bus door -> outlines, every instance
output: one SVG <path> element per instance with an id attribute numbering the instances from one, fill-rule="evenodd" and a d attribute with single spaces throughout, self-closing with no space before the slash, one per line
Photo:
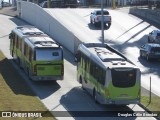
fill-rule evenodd
<path id="1" fill-rule="evenodd" d="M 84 67 L 85 71 L 84 76 L 84 80 L 86 87 L 89 92 L 93 92 L 91 91 L 92 89 L 92 84 L 90 78 L 90 65 L 89 60 L 86 56 L 85 58 L 85 63 L 84 61 L 85 67 L 84 65 L 85 69 Z"/>
<path id="2" fill-rule="evenodd" d="M 14 57 L 18 58 L 17 57 L 17 53 L 19 45 L 18 37 L 19 36 L 15 35 L 15 39 L 12 41 L 14 42 L 13 45 L 14 43 L 13 48 Z"/>
<path id="3" fill-rule="evenodd" d="M 81 67 L 82 69 L 81 68 L 83 78 L 85 78 L 85 61 L 83 56 L 81 59 Z"/>
<path id="4" fill-rule="evenodd" d="M 105 86 L 104 88 L 105 84 L 105 81 L 106 77 L 105 79 L 106 74 L 105 69 L 104 71 L 101 67 L 97 66 L 96 67 L 96 72 L 97 70 L 96 74 L 97 84 L 97 90 L 96 88 L 97 92 L 96 90 L 97 94 L 97 98 L 99 101 L 103 101 L 103 100 L 105 93 Z"/>
<path id="5" fill-rule="evenodd" d="M 87 84 L 86 77 L 86 68 L 85 57 L 86 56 L 82 55 L 81 60 L 81 69 L 82 81 L 83 87 L 87 88 L 86 87 L 86 82 Z"/>

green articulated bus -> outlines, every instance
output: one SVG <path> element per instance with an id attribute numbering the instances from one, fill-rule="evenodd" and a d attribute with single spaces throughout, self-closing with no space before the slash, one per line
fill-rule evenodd
<path id="1" fill-rule="evenodd" d="M 10 41 L 10 53 L 20 67 L 21 68 L 23 68 L 25 72 L 26 72 L 29 78 L 35 81 L 48 80 L 63 80 L 64 72 L 64 71 L 63 50 L 61 46 L 58 44 L 52 39 L 34 26 L 19 26 L 12 30 L 11 34 L 9 35 Z"/>
<path id="2" fill-rule="evenodd" d="M 119 52 L 106 44 L 96 43 L 87 43 L 85 44 L 80 44 L 76 55 L 77 62 L 77 80 L 82 84 L 82 88 L 92 95 L 95 101 L 96 102 L 102 104 L 120 105 L 137 104 L 140 102 L 141 80 L 141 73 L 139 68 L 137 67 L 129 60 L 123 55 Z"/>

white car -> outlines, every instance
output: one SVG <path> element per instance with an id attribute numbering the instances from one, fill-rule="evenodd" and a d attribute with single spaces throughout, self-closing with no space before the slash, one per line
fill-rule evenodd
<path id="1" fill-rule="evenodd" d="M 96 25 L 101 24 L 102 17 L 101 19 L 102 15 L 101 17 L 101 10 L 93 10 L 95 11 L 91 12 L 90 19 L 90 23 Z M 104 19 L 104 24 L 107 24 L 109 28 L 111 24 L 111 17 L 108 11 L 107 10 L 103 10 L 103 19 L 104 17 L 103 21 Z"/>
<path id="2" fill-rule="evenodd" d="M 153 31 L 149 33 L 148 38 L 148 43 L 160 43 L 160 30 L 153 30 Z"/>

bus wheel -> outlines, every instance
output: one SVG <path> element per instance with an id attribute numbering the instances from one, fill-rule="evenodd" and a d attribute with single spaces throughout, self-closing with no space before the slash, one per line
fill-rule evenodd
<path id="1" fill-rule="evenodd" d="M 80 75 L 79 82 L 81 85 L 82 83 L 82 79 Z"/>
<path id="2" fill-rule="evenodd" d="M 21 68 L 20 61 L 19 57 L 17 57 L 17 63 L 20 68 Z"/>
<path id="3" fill-rule="evenodd" d="M 11 53 L 12 55 L 13 58 L 13 49 Z"/>
<path id="4" fill-rule="evenodd" d="M 83 81 L 84 82 L 82 79 L 81 77 L 81 79 L 82 89 L 85 90 L 83 83 L 84 85 Z"/>
<path id="5" fill-rule="evenodd" d="M 96 90 L 94 88 L 93 93 L 93 95 L 95 103 L 98 104 L 100 103 L 97 101 Z"/>
<path id="6" fill-rule="evenodd" d="M 19 66 L 20 62 L 20 61 L 18 57 L 17 56 L 17 61 L 16 61 Z"/>

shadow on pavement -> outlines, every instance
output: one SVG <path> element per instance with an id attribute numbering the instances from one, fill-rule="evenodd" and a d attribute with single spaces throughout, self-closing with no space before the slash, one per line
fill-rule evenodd
<path id="1" fill-rule="evenodd" d="M 128 113 L 132 114 L 135 112 L 132 109 L 127 106 L 123 106 L 107 105 L 96 104 L 94 101 L 93 97 L 90 95 L 84 90 L 79 87 L 75 87 L 72 89 L 67 93 L 61 97 L 60 104 L 63 105 L 63 106 L 75 120 L 88 120 L 92 118 L 93 118 L 93 120 L 98 118 L 98 120 L 105 120 L 109 117 L 118 117 L 118 113 L 124 113 L 124 114 Z M 132 116 L 133 117 L 130 117 L 131 120 L 135 120 L 137 118 Z M 121 117 L 120 120 L 124 120 L 124 117 Z"/>
<path id="2" fill-rule="evenodd" d="M 23 77 L 19 75 L 18 71 L 12 66 L 11 61 L 13 62 L 13 61 L 6 58 L 0 61 L 0 72 L 3 78 L 10 88 L 15 94 L 19 94 L 32 96 L 36 96 L 33 91 L 32 91 L 27 83 L 23 78 Z"/>

